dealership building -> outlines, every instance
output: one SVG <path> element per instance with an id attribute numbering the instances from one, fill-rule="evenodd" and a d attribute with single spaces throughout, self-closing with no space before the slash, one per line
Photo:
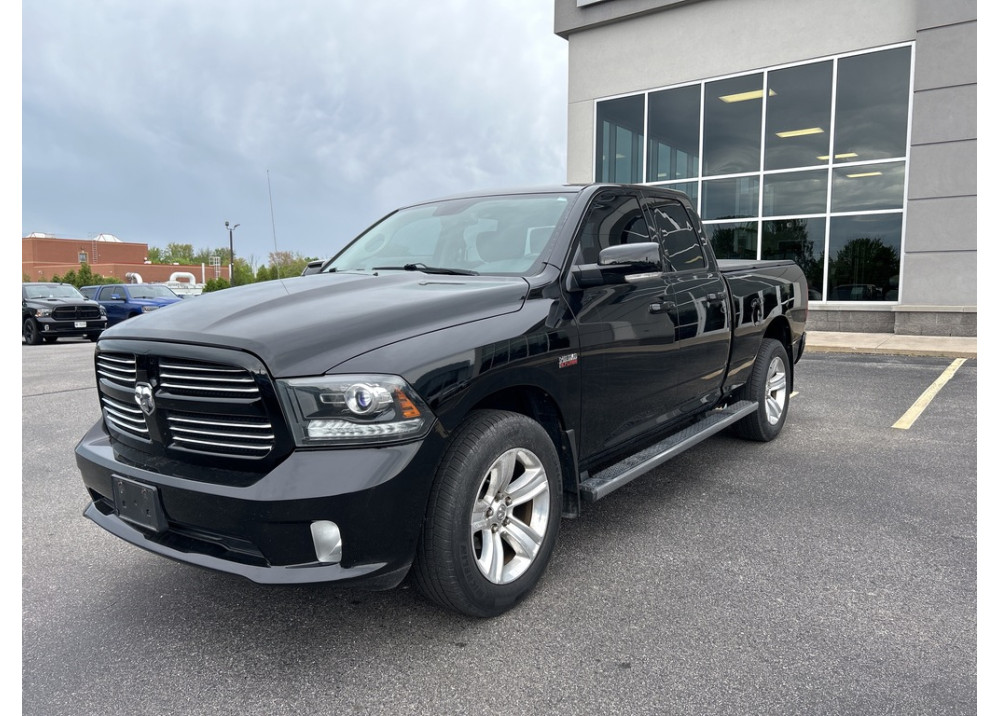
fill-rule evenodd
<path id="1" fill-rule="evenodd" d="M 977 6 L 972 0 L 555 0 L 554 30 L 568 42 L 568 182 L 600 181 L 638 183 L 678 188 L 690 195 L 699 209 L 707 235 L 720 259 L 794 259 L 805 270 L 810 286 L 810 328 L 816 330 L 976 336 L 977 254 Z"/>

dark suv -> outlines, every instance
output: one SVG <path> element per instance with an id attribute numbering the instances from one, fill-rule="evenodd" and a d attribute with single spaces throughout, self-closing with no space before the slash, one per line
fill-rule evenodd
<path id="1" fill-rule="evenodd" d="M 104 308 L 94 301 L 86 299 L 73 285 L 57 283 L 22 283 L 22 331 L 24 342 L 30 345 L 37 345 L 43 342 L 53 342 L 62 337 L 86 337 L 95 342 L 107 325 L 107 316 Z"/>

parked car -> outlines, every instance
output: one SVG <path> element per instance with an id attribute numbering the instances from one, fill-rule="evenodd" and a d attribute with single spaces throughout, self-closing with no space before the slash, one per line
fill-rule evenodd
<path id="1" fill-rule="evenodd" d="M 59 337 L 85 337 L 95 341 L 108 324 L 106 312 L 99 304 L 86 298 L 80 291 L 70 284 L 56 283 L 30 282 L 22 284 L 22 335 L 25 343 L 32 345 L 55 342 Z"/>
<path id="2" fill-rule="evenodd" d="M 160 308 L 179 302 L 182 298 L 165 285 L 159 284 L 145 283 L 141 284 L 113 284 L 90 286 L 85 286 L 81 290 L 84 295 L 97 301 L 106 310 L 109 326 L 133 317 L 154 311 Z"/>
<path id="3" fill-rule="evenodd" d="M 229 289 L 108 329 L 95 346 L 95 378 L 102 416 L 76 446 L 76 457 L 91 503 L 83 514 L 116 536 L 165 557 L 267 583 L 334 582 L 371 588 L 393 588 L 411 572 L 419 592 L 444 607 L 475 616 L 494 616 L 512 607 L 535 586 L 553 553 L 561 517 L 577 517 L 584 508 L 722 429 L 759 443 L 778 438 L 788 413 L 796 363 L 806 347 L 807 279 L 794 261 L 718 261 L 687 195 L 657 187 L 598 184 L 468 195 L 405 207 L 375 224 L 336 255 L 317 274 Z M 764 470 L 769 452 L 756 454 Z"/>

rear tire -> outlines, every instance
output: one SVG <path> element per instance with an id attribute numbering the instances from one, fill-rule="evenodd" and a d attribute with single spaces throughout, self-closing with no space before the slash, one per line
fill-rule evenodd
<path id="1" fill-rule="evenodd" d="M 539 423 L 521 414 L 495 410 L 474 411 L 463 426 L 458 429 L 441 462 L 431 492 L 426 520 L 413 568 L 413 581 L 424 596 L 441 606 L 475 617 L 493 617 L 515 606 L 536 584 L 547 566 L 556 542 L 561 516 L 561 470 L 557 452 L 549 436 Z"/>
<path id="2" fill-rule="evenodd" d="M 779 341 L 765 338 L 762 342 L 749 380 L 742 390 L 741 399 L 755 401 L 758 405 L 756 411 L 736 424 L 735 431 L 739 437 L 750 440 L 764 442 L 772 440 L 778 436 L 786 419 L 789 399 L 790 365 L 788 355 L 784 347 Z"/>

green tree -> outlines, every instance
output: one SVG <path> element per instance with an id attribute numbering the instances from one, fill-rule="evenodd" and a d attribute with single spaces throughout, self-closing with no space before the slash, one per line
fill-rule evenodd
<path id="1" fill-rule="evenodd" d="M 244 259 L 240 257 L 236 257 L 233 268 L 234 280 L 233 285 L 243 285 L 253 283 L 255 279 L 253 269 L 249 263 Z"/>
<path id="2" fill-rule="evenodd" d="M 260 282 L 272 280 L 278 278 L 276 270 L 272 267 L 262 265 L 257 269 L 255 281 Z"/>
<path id="3" fill-rule="evenodd" d="M 221 265 L 228 265 L 229 261 L 229 249 L 227 245 L 226 247 L 216 248 L 212 249 L 206 248 L 201 249 L 192 256 L 192 263 L 197 264 L 201 264 L 212 265 L 212 257 L 218 257 Z"/>
<path id="4" fill-rule="evenodd" d="M 91 266 L 86 262 L 82 262 L 79 271 L 71 270 L 62 276 L 54 275 L 50 280 L 55 283 L 65 283 L 70 284 L 78 288 L 82 288 L 83 286 L 105 284 L 119 282 L 114 277 L 106 278 L 98 274 L 93 273 Z"/>
<path id="5" fill-rule="evenodd" d="M 269 264 L 278 278 L 287 278 L 301 275 L 302 271 L 308 263 L 310 259 L 302 256 L 302 254 L 285 251 L 271 252 L 269 255 Z"/>
<path id="6" fill-rule="evenodd" d="M 167 243 L 167 252 L 166 262 L 184 264 L 190 264 L 194 263 L 194 252 L 192 244 L 172 243 Z"/>
<path id="7" fill-rule="evenodd" d="M 203 289 L 203 293 L 207 293 L 225 289 L 230 287 L 230 283 L 224 278 L 212 278 L 212 279 L 207 280 Z"/>

